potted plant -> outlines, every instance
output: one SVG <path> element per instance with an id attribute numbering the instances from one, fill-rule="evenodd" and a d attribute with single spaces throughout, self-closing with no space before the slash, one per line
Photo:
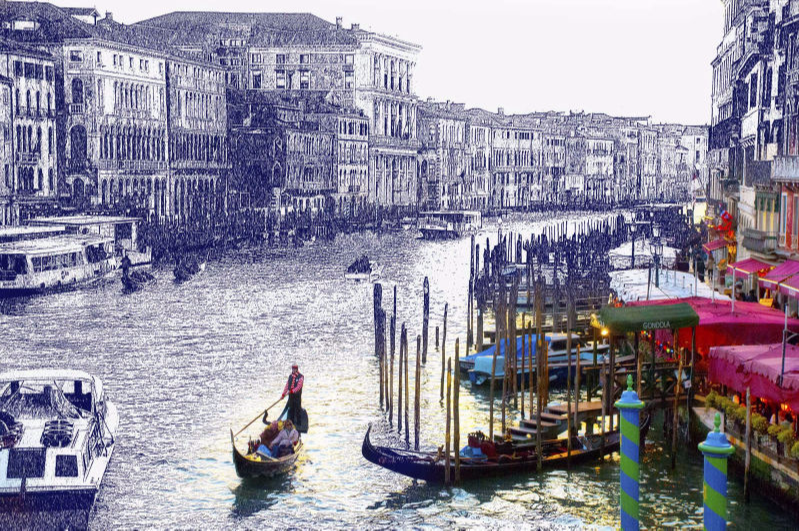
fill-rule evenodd
<path id="1" fill-rule="evenodd" d="M 786 457 L 790 457 L 790 452 L 796 440 L 794 436 L 793 431 L 791 427 L 784 427 L 777 436 L 778 442 L 782 444 L 784 449 L 784 454 Z"/>
<path id="2" fill-rule="evenodd" d="M 757 413 L 753 413 L 751 421 L 753 430 L 755 435 L 755 440 L 757 443 L 758 449 L 760 445 L 760 439 L 767 435 L 769 426 L 767 421 L 765 417 Z"/>

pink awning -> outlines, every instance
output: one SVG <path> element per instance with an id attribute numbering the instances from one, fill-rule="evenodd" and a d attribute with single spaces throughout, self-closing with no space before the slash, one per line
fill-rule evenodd
<path id="1" fill-rule="evenodd" d="M 732 264 L 728 264 L 727 273 L 732 275 L 733 271 L 736 278 L 745 278 L 752 274 L 757 274 L 759 275 L 764 274 L 774 268 L 774 266 L 752 258 L 750 258 Z"/>
<path id="2" fill-rule="evenodd" d="M 791 277 L 799 273 L 799 261 L 787 260 L 767 273 L 765 276 L 759 279 L 759 287 L 766 289 L 773 289 Z"/>
<path id="3" fill-rule="evenodd" d="M 788 296 L 799 299 L 799 274 L 789 278 L 780 284 L 780 292 Z"/>
<path id="4" fill-rule="evenodd" d="M 724 247 L 726 247 L 727 243 L 724 239 L 720 238 L 707 243 L 702 246 L 705 251 L 709 253 Z"/>
<path id="5" fill-rule="evenodd" d="M 732 313 L 731 301 L 720 301 L 699 297 L 657 301 L 639 301 L 628 303 L 629 306 L 668 304 L 683 302 L 690 304 L 699 317 L 699 323 L 696 329 L 696 344 L 698 351 L 707 353 L 711 347 L 735 345 L 760 345 L 781 342 L 785 319 L 784 312 L 752 302 L 735 301 L 735 314 Z M 679 329 L 679 346 L 691 349 L 691 328 Z M 656 338 L 664 342 L 673 343 L 671 331 L 656 331 Z M 799 333 L 799 319 L 788 318 L 788 330 L 793 333 Z"/>
<path id="6" fill-rule="evenodd" d="M 779 380 L 783 366 L 781 342 L 767 345 L 754 346 L 750 345 L 738 347 L 718 347 L 710 349 L 709 377 L 711 382 L 723 384 L 741 393 L 745 393 L 747 388 L 757 397 L 789 404 L 792 409 L 799 410 L 799 346 L 786 345 L 784 368 L 784 376 L 780 386 Z"/>

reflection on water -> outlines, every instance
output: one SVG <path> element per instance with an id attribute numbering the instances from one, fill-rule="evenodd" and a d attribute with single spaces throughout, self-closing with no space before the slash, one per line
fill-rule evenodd
<path id="1" fill-rule="evenodd" d="M 524 525 L 547 528 L 590 525 L 614 527 L 618 518 L 618 462 L 614 461 L 530 476 L 472 483 L 449 489 L 417 483 L 366 462 L 359 452 L 368 423 L 375 422 L 375 430 L 389 430 L 379 407 L 373 334 L 372 285 L 344 282 L 344 269 L 363 253 L 383 264 L 384 308 L 391 308 L 393 287 L 397 285 L 398 330 L 404 321 L 409 328 L 409 344 L 422 329 L 422 278 L 430 278 L 431 347 L 422 382 L 422 440 L 428 449 L 443 445 L 444 405 L 439 398 L 441 354 L 433 345 L 435 326 L 442 324 L 444 303 L 449 302 L 447 354 L 453 355 L 455 337 L 465 342 L 469 241 L 425 242 L 414 239 L 411 231 L 380 236 L 369 234 L 350 235 L 280 254 L 258 248 L 246 248 L 211 261 L 204 272 L 185 284 L 174 284 L 169 269 L 155 271 L 159 282 L 135 293 L 123 294 L 118 279 L 95 288 L 3 303 L 0 326 L 3 343 L 2 370 L 51 366 L 83 369 L 103 377 L 110 397 L 118 404 L 121 420 L 117 446 L 91 518 L 93 528 L 186 528 L 323 526 L 388 527 L 502 527 Z M 279 397 L 294 361 L 305 376 L 303 401 L 312 423 L 305 441 L 306 454 L 295 470 L 285 477 L 255 483 L 238 479 L 232 466 L 229 429 L 237 430 Z M 692 451 L 681 456 L 676 473 L 669 472 L 660 429 L 653 427 L 644 460 L 641 513 L 645 526 L 697 524 L 701 518 L 702 458 Z M 467 380 L 460 393 L 462 442 L 470 431 L 487 428 L 488 406 L 486 392 L 473 393 Z M 739 528 L 765 520 L 781 525 L 776 508 L 756 497 L 745 511 L 734 501 L 741 499 L 740 486 L 732 481 L 730 511 Z M 503 227 L 528 236 L 543 224 L 511 219 Z M 486 236 L 497 237 L 494 225 L 477 238 L 483 247 Z M 258 422 L 248 431 L 254 436 L 261 430 Z M 398 443 L 405 438 L 376 434 Z"/>

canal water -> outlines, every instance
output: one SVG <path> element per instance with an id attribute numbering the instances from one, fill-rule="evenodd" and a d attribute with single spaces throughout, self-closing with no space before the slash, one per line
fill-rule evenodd
<path id="1" fill-rule="evenodd" d="M 430 351 L 422 379 L 422 444 L 429 449 L 443 444 L 444 406 L 439 399 L 441 352 L 434 347 L 435 326 L 442 323 L 445 302 L 449 302 L 447 356 L 453 355 L 455 337 L 465 342 L 469 241 L 425 242 L 410 231 L 383 235 L 351 234 L 286 252 L 247 247 L 211 260 L 204 272 L 185 284 L 175 284 L 168 269 L 156 270 L 157 283 L 135 294 L 123 294 L 118 279 L 90 289 L 0 303 L 1 370 L 47 367 L 80 368 L 102 377 L 111 400 L 118 404 L 121 420 L 116 449 L 90 519 L 91 528 L 108 528 L 443 527 L 615 528 L 619 520 L 619 456 L 603 463 L 509 479 L 493 479 L 452 488 L 430 486 L 383 470 L 361 458 L 361 443 L 370 422 L 381 440 L 395 440 L 379 406 L 377 363 L 374 356 L 372 286 L 344 281 L 345 267 L 363 253 L 383 264 L 384 308 L 391 308 L 393 286 L 397 285 L 399 322 L 407 323 L 412 355 L 417 334 L 421 334 L 423 277 L 429 276 L 431 290 Z M 296 470 L 284 478 L 251 484 L 237 479 L 231 460 L 230 435 L 279 397 L 294 361 L 306 377 L 302 403 L 309 413 L 311 428 L 305 439 L 307 451 Z M 681 452 L 676 472 L 671 472 L 661 428 L 652 427 L 642 463 L 642 524 L 650 529 L 701 525 L 702 491 L 701 457 L 691 447 Z M 730 512 L 735 528 L 744 529 L 767 521 L 774 530 L 794 523 L 754 492 L 750 506 L 741 505 L 741 485 L 731 481 Z M 468 381 L 460 385 L 462 442 L 473 429 L 487 430 L 488 408 L 486 392 L 473 392 Z M 506 219 L 504 229 L 528 235 L 567 218 Z M 483 247 L 486 236 L 496 239 L 496 222 L 490 222 L 478 239 Z"/>

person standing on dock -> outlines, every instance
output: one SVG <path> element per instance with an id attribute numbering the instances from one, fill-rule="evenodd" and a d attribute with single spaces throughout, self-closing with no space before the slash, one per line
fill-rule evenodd
<path id="1" fill-rule="evenodd" d="M 292 365 L 292 372 L 289 377 L 286 385 L 282 394 L 281 399 L 288 395 L 288 410 L 287 417 L 294 425 L 300 425 L 301 419 L 301 397 L 304 378 L 298 369 L 298 365 L 296 363 Z"/>

